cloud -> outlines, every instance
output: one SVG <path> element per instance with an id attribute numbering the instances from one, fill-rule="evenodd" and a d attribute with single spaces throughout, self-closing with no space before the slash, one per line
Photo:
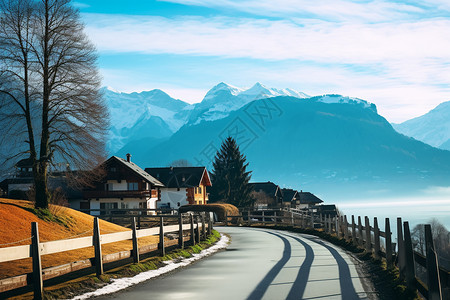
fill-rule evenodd
<path id="1" fill-rule="evenodd" d="M 377 22 L 395 19 L 400 19 L 409 18 L 411 14 L 413 15 L 425 13 L 423 9 L 417 5 L 413 5 L 406 3 L 379 0 L 369 1 L 327 0 L 314 1 L 306 0 L 279 0 L 275 1 L 271 0 L 163 0 L 161 1 L 188 5 L 201 6 L 215 8 L 224 8 L 262 16 L 274 16 L 286 18 L 293 17 L 305 17 L 330 20 L 343 21 L 352 21 Z"/>
<path id="2" fill-rule="evenodd" d="M 217 17 L 213 18 L 191 17 L 176 18 L 96 15 L 89 15 L 87 31 L 102 51 L 137 52 L 152 54 L 162 53 L 242 57 L 271 60 L 296 59 L 322 62 L 363 63 L 374 63 L 387 61 L 410 60 L 433 58 L 450 59 L 450 36 L 445 33 L 450 31 L 450 20 L 439 19 L 427 21 L 391 24 L 338 24 L 324 21 L 306 22 L 300 25 L 287 21 L 273 21 L 258 19 L 248 19 Z"/>
<path id="3" fill-rule="evenodd" d="M 85 3 L 79 2 L 72 2 L 72 5 L 77 8 L 87 8 L 91 7 L 90 5 Z"/>
<path id="4" fill-rule="evenodd" d="M 218 16 L 214 17 L 182 16 L 171 18 L 151 16 L 108 15 L 104 14 L 83 14 L 89 36 L 97 45 L 101 53 L 111 53 L 122 54 L 139 53 L 144 55 L 165 54 L 196 57 L 216 57 L 226 60 L 244 60 L 250 62 L 245 66 L 248 70 L 234 74 L 226 74 L 218 69 L 215 74 L 221 72 L 222 79 L 240 85 L 240 80 L 270 82 L 278 82 L 284 86 L 298 88 L 309 94 L 339 93 L 366 99 L 377 104 L 380 113 L 393 122 L 399 122 L 422 114 L 443 101 L 450 99 L 450 34 L 450 20 L 443 18 L 372 23 L 354 22 L 339 22 L 300 18 L 277 20 Z M 139 90 L 149 89 L 149 82 L 159 84 L 155 80 L 144 82 L 131 73 L 130 80 L 114 79 L 110 85 L 122 90 L 126 90 L 124 82 Z M 189 86 L 179 87 L 174 97 L 195 101 L 209 86 L 203 89 L 196 83 L 194 92 Z M 197 73 L 213 72 L 216 65 L 196 66 Z M 184 98 L 180 88 L 190 90 Z M 168 88 L 175 90 L 173 82 Z M 265 5 L 272 3 L 264 0 Z M 105 78 L 114 78 L 106 74 Z M 202 0 L 191 0 L 198 3 Z"/>

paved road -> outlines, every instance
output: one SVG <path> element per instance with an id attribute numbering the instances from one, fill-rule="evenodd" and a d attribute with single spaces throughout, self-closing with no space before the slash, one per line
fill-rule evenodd
<path id="1" fill-rule="evenodd" d="M 345 252 L 336 247 L 313 236 L 266 229 L 226 227 L 220 227 L 219 231 L 231 235 L 232 241 L 227 249 L 184 269 L 154 280 L 148 281 L 116 294 L 105 297 L 105 299 L 221 299 L 363 299 L 368 299 L 353 262 Z"/>

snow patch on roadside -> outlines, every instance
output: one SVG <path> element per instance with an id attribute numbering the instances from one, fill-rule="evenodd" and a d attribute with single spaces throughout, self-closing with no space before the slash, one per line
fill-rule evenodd
<path id="1" fill-rule="evenodd" d="M 74 296 L 73 300 L 86 299 L 97 296 L 113 293 L 131 286 L 161 275 L 174 270 L 178 268 L 186 266 L 200 259 L 210 255 L 218 251 L 218 250 L 226 248 L 229 242 L 229 238 L 221 233 L 221 239 L 214 245 L 207 249 L 203 250 L 198 254 L 193 254 L 193 256 L 176 262 L 173 260 L 169 261 L 165 261 L 166 265 L 156 270 L 152 270 L 140 273 L 133 277 L 127 277 L 115 279 L 111 279 L 112 283 L 108 284 L 105 286 L 95 291 L 86 293 L 75 297 Z"/>

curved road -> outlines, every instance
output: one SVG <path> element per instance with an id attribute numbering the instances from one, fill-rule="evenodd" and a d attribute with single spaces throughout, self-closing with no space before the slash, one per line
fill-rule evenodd
<path id="1" fill-rule="evenodd" d="M 345 252 L 338 248 L 313 236 L 282 231 L 265 229 L 230 227 L 220 227 L 218 231 L 229 234 L 233 240 L 226 250 L 198 262 L 184 269 L 143 283 L 118 293 L 104 297 L 106 299 L 257 299 L 368 299 L 353 262 Z"/>

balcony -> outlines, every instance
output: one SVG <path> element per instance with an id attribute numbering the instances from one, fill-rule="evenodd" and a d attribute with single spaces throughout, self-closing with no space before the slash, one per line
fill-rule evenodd
<path id="1" fill-rule="evenodd" d="M 128 191 L 130 190 L 123 190 L 119 191 L 84 191 L 83 193 L 83 197 L 84 199 L 91 198 L 135 198 L 148 197 L 157 198 L 158 196 L 158 191 L 156 190 Z"/>

